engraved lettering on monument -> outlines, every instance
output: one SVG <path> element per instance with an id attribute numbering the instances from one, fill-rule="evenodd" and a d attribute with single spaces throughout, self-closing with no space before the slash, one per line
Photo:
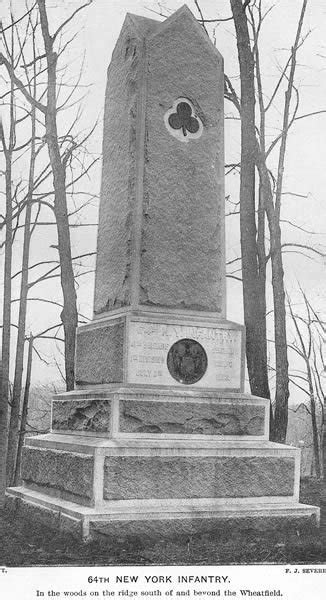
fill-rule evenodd
<path id="1" fill-rule="evenodd" d="M 220 327 L 154 323 L 132 321 L 130 325 L 130 337 L 131 341 L 129 349 L 128 367 L 129 381 L 135 383 L 147 383 L 161 385 L 183 385 L 188 384 L 199 387 L 231 389 L 236 390 L 241 388 L 241 329 L 227 329 Z M 206 368 L 204 370 L 202 362 L 202 375 L 198 378 L 194 377 L 194 381 L 185 381 L 182 375 L 175 377 L 177 370 L 171 372 L 171 360 L 168 362 L 168 354 L 172 346 L 185 339 L 198 343 L 203 349 L 207 358 Z"/>

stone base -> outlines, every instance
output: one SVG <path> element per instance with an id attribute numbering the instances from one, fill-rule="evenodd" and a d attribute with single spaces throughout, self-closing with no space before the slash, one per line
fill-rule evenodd
<path id="1" fill-rule="evenodd" d="M 79 390 L 55 396 L 52 406 L 52 428 L 54 432 L 59 433 L 108 438 L 177 439 L 181 437 L 185 439 L 201 439 L 205 438 L 251 440 L 268 440 L 269 432 L 269 400 L 248 394 L 197 389 L 171 388 L 167 390 L 153 386 L 130 385 L 109 385 L 90 390 Z"/>
<path id="2" fill-rule="evenodd" d="M 138 438 L 108 439 L 74 435 L 48 434 L 28 439 L 24 449 L 22 469 L 23 487 L 8 489 L 8 501 L 15 504 L 20 513 L 44 521 L 54 528 L 68 529 L 77 536 L 87 538 L 105 535 L 114 536 L 120 531 L 133 535 L 165 529 L 171 533 L 179 531 L 204 531 L 215 528 L 218 522 L 232 520 L 249 520 L 254 524 L 256 519 L 277 518 L 312 519 L 317 525 L 320 509 L 299 504 L 300 450 L 266 441 L 251 441 L 203 439 L 142 439 Z"/>
<path id="3" fill-rule="evenodd" d="M 144 537 L 156 540 L 205 533 L 214 533 L 217 529 L 229 535 L 233 528 L 262 530 L 275 529 L 279 531 L 285 527 L 292 527 L 296 529 L 316 528 L 319 524 L 319 511 L 317 507 L 291 502 L 270 502 L 265 500 L 257 502 L 248 499 L 229 499 L 197 501 L 167 501 L 158 503 L 154 500 L 144 501 L 127 501 L 113 502 L 101 511 L 92 507 L 81 507 L 72 502 L 51 498 L 45 494 L 21 487 L 7 489 L 6 507 L 17 516 L 29 520 L 36 520 L 55 530 L 65 532 L 85 541 L 107 538 L 115 542 L 132 537 Z"/>

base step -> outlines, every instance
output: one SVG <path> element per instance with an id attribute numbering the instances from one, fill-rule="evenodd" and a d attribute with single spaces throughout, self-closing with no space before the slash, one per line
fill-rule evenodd
<path id="1" fill-rule="evenodd" d="M 99 507 L 104 501 L 143 500 L 155 499 L 162 501 L 173 497 L 177 502 L 194 499 L 213 498 L 227 502 L 233 498 L 251 498 L 254 503 L 259 498 L 282 497 L 284 501 L 299 501 L 300 449 L 264 441 L 241 441 L 183 440 L 151 440 L 129 439 L 117 440 L 57 434 L 48 434 L 27 439 L 24 449 L 21 474 L 24 487 L 82 505 Z"/>
<path id="2" fill-rule="evenodd" d="M 113 537 L 145 535 L 153 537 L 206 532 L 222 527 L 224 523 L 236 522 L 239 526 L 259 529 L 279 526 L 284 522 L 287 526 L 292 521 L 296 528 L 307 524 L 313 527 L 319 526 L 319 507 L 276 499 L 272 502 L 254 502 L 252 498 L 233 499 L 204 499 L 180 500 L 172 499 L 158 502 L 154 499 L 143 501 L 123 501 L 107 503 L 101 508 L 82 506 L 57 498 L 52 498 L 39 492 L 22 487 L 7 489 L 7 506 L 21 517 L 33 519 L 37 518 L 41 522 L 56 530 L 68 531 L 73 535 L 87 540 L 99 537 Z"/>

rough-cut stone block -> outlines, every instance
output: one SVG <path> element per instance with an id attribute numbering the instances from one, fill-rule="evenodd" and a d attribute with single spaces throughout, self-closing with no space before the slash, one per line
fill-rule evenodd
<path id="1" fill-rule="evenodd" d="M 264 416 L 265 410 L 263 406 L 247 405 L 242 406 L 239 402 L 231 405 L 222 401 L 218 403 L 203 403 L 151 401 L 144 401 L 120 400 L 120 431 L 128 433 L 171 433 L 217 435 L 241 435 L 262 436 L 264 432 Z"/>
<path id="2" fill-rule="evenodd" d="M 111 411 L 111 400 L 94 400 L 81 400 L 53 401 L 52 418 L 52 426 L 53 430 L 87 431 L 94 432 L 109 433 L 110 429 Z"/>
<path id="3" fill-rule="evenodd" d="M 93 493 L 93 473 L 94 457 L 89 455 L 42 448 L 35 448 L 25 447 L 23 452 L 22 475 L 22 479 L 28 484 L 35 484 L 51 490 L 67 492 L 77 497 L 85 497 L 91 500 Z"/>
<path id="4" fill-rule="evenodd" d="M 279 496 L 288 496 L 293 494 L 294 486 L 294 459 L 286 457 L 255 456 L 251 457 L 232 456 L 228 457 L 184 457 L 180 456 L 172 457 L 154 456 L 148 457 L 118 456 L 120 457 L 105 457 L 104 474 L 104 498 L 108 500 L 121 499 L 152 498 L 205 498 Z"/>
<path id="5" fill-rule="evenodd" d="M 80 328 L 77 333 L 76 364 L 76 384 L 99 384 L 123 382 L 123 351 L 124 323 L 120 321 L 113 324 L 100 327 L 95 325 L 94 328 L 84 329 Z"/>
<path id="6" fill-rule="evenodd" d="M 103 159 L 101 197 L 99 216 L 94 312 L 98 313 L 130 304 L 131 243 L 133 224 L 133 214 L 135 199 L 136 175 L 136 134 L 137 126 L 138 94 L 140 82 L 140 66 L 142 51 L 142 41 L 134 27 L 132 21 L 128 18 L 114 50 L 111 63 L 109 67 L 105 103 L 103 146 Z"/>
<path id="7" fill-rule="evenodd" d="M 289 515 L 283 517 L 272 515 L 267 517 L 253 516 L 240 517 L 236 515 L 229 518 L 201 518 L 197 516 L 190 519 L 134 520 L 112 522 L 90 521 L 90 539 L 102 541 L 105 537 L 113 543 L 124 543 L 129 540 L 138 538 L 140 543 L 146 544 L 150 541 L 159 543 L 164 539 L 181 541 L 185 535 L 184 544 L 190 536 L 209 536 L 209 539 L 215 539 L 219 542 L 223 540 L 229 541 L 234 536 L 239 540 L 239 531 L 244 533 L 243 543 L 247 544 L 248 530 L 252 536 L 253 531 L 258 532 L 274 531 L 280 535 L 286 531 L 299 532 L 303 534 L 316 533 L 316 516 L 303 516 L 297 517 Z"/>
<path id="8" fill-rule="evenodd" d="M 202 35 L 188 10 L 184 10 L 183 17 L 164 24 L 149 40 L 146 61 L 149 66 L 147 83 L 145 163 L 141 268 L 141 304 L 155 305 L 211 311 L 222 311 L 224 290 L 224 212 L 223 171 L 224 157 L 223 134 L 223 70 L 222 59 Z M 203 131 L 200 137 L 184 143 L 172 135 L 166 126 L 164 116 L 181 96 L 192 103 L 203 126 Z"/>

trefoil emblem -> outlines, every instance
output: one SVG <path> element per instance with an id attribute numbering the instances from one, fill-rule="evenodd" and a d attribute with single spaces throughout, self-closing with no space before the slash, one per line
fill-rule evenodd
<path id="1" fill-rule="evenodd" d="M 167 129 L 172 136 L 183 142 L 187 142 L 193 139 L 197 139 L 202 135 L 203 129 L 203 125 L 192 104 L 187 98 L 178 98 L 164 116 L 164 121 Z"/>

